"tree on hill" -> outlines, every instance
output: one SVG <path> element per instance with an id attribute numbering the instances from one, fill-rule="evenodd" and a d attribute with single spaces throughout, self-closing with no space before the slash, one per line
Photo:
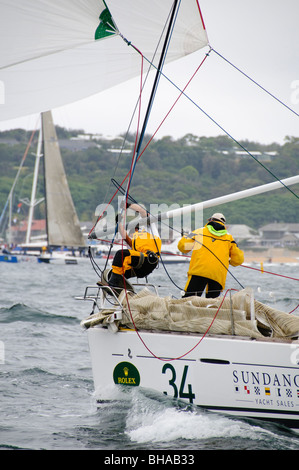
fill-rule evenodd
<path id="1" fill-rule="evenodd" d="M 283 145 L 264 145 L 254 142 L 241 142 L 249 151 L 264 154 L 273 152 L 266 163 L 259 163 L 248 155 L 238 153 L 234 142 L 226 136 L 210 137 L 200 137 L 189 134 L 178 140 L 168 137 L 151 141 L 142 154 L 136 166 L 130 189 L 131 196 L 148 207 L 151 203 L 162 204 L 191 204 L 218 197 L 275 180 L 268 170 L 281 179 L 292 176 L 299 173 L 299 138 L 289 136 Z M 121 152 L 122 142 L 118 137 L 112 142 L 99 137 L 94 145 L 82 150 L 71 150 L 63 145 L 63 141 L 83 132 L 76 130 L 68 130 L 58 127 L 58 137 L 61 141 L 61 152 L 69 184 L 80 220 L 94 220 L 94 209 L 101 203 L 109 201 L 116 189 L 111 183 L 112 176 L 120 183 L 126 176 L 130 170 L 132 155 L 129 150 L 134 148 L 134 136 L 129 136 L 125 152 Z M 285 189 L 281 189 L 272 193 L 268 193 L 221 206 L 217 208 L 226 214 L 230 224 L 240 223 L 256 228 L 276 220 L 283 222 L 299 220 L 298 198 Z M 32 132 L 19 129 L 0 133 L 0 211 L 3 209 L 22 157 Z M 20 195 L 30 197 L 30 176 L 33 172 L 34 158 L 30 153 L 36 151 L 32 148 L 27 156 L 15 194 L 15 205 Z M 298 195 L 298 185 L 291 188 Z M 151 138 L 145 136 L 144 146 Z M 42 193 L 42 181 L 38 191 Z M 24 207 L 22 216 L 26 216 Z"/>

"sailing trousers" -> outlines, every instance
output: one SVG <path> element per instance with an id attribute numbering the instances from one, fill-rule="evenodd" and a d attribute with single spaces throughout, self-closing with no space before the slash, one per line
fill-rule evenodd
<path id="1" fill-rule="evenodd" d="M 217 282 L 211 279 L 202 276 L 190 275 L 187 284 L 185 288 L 185 293 L 183 297 L 187 297 L 195 295 L 197 296 L 201 296 L 206 288 L 206 298 L 215 298 L 219 296 L 222 290 L 222 286 Z"/>
<path id="2" fill-rule="evenodd" d="M 139 278 L 145 277 L 151 273 L 156 267 L 158 263 L 158 258 L 153 263 L 146 254 L 133 250 L 125 249 L 117 251 L 114 257 L 112 264 L 112 272 L 119 275 L 123 276 L 127 279 L 135 276 Z"/>

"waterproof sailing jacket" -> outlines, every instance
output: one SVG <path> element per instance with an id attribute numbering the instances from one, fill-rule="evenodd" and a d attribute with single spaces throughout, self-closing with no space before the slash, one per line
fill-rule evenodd
<path id="1" fill-rule="evenodd" d="M 145 230 L 140 230 L 142 231 L 136 231 L 133 236 L 132 239 L 132 249 L 136 251 L 141 252 L 146 254 L 148 252 L 146 251 L 151 251 L 155 253 L 159 256 L 160 256 L 161 246 L 161 240 L 157 234 L 153 233 L 149 233 L 149 232 Z"/>
<path id="2" fill-rule="evenodd" d="M 162 243 L 157 230 L 153 224 L 151 227 L 151 233 L 143 229 L 135 232 L 131 240 L 132 249 L 119 250 L 115 255 L 112 264 L 112 272 L 115 274 L 124 275 L 127 279 L 133 276 L 144 277 L 148 275 L 157 267 L 160 256 L 161 247 Z"/>
<path id="3" fill-rule="evenodd" d="M 244 255 L 243 251 L 239 249 L 231 234 L 228 233 L 223 223 L 211 221 L 207 223 L 204 227 L 193 231 L 189 235 L 182 237 L 178 244 L 178 249 L 185 254 L 192 250 L 191 258 L 188 273 L 189 278 L 193 275 L 205 277 L 217 281 L 224 289 L 229 265 L 237 266 L 243 263 L 244 259 Z"/>

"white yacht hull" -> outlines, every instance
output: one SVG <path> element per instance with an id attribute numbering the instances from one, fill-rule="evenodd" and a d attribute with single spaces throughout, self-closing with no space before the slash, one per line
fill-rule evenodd
<path id="1" fill-rule="evenodd" d="M 54 253 L 56 254 L 42 254 L 42 255 L 38 257 L 38 262 L 42 263 L 53 264 L 78 264 L 77 258 L 74 256 L 66 254 Z"/>
<path id="2" fill-rule="evenodd" d="M 113 384 L 125 386 L 140 386 L 199 406 L 207 410 L 242 417 L 274 421 L 295 428 L 299 428 L 299 341 L 274 341 L 270 339 L 255 340 L 234 336 L 203 336 L 199 334 L 190 334 L 171 332 L 158 332 L 142 331 L 137 334 L 134 330 L 120 330 L 115 333 L 111 332 L 109 327 L 96 326 L 87 329 L 96 395 L 102 399 L 109 399 L 109 391 Z"/>

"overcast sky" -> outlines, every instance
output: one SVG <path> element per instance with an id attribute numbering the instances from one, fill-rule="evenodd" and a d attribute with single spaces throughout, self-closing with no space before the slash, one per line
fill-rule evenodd
<path id="1" fill-rule="evenodd" d="M 299 114 L 299 0 L 199 0 L 210 43 L 213 48 L 262 85 Z M 213 51 L 187 89 L 188 95 L 230 134 L 237 140 L 246 139 L 264 143 L 278 142 L 282 144 L 286 135 L 299 136 L 299 118 L 274 100 L 231 67 Z M 139 78 L 126 83 L 79 102 L 53 110 L 55 123 L 70 129 L 79 128 L 87 132 L 114 136 L 127 130 L 139 90 Z M 180 98 L 179 102 L 156 134 L 156 139 L 168 135 L 178 138 L 190 133 L 200 136 L 214 136 L 223 134 L 222 130 L 218 127 L 184 97 Z M 161 80 L 159 90 L 147 129 L 147 133 L 154 133 L 179 93 L 167 81 Z M 202 50 L 164 68 L 164 73 L 181 86 L 184 86 L 204 56 Z M 0 123 L 0 130 L 11 129 L 18 127 L 30 129 L 36 127 L 37 115 L 16 120 Z M 136 131 L 136 123 L 130 130 Z"/>

